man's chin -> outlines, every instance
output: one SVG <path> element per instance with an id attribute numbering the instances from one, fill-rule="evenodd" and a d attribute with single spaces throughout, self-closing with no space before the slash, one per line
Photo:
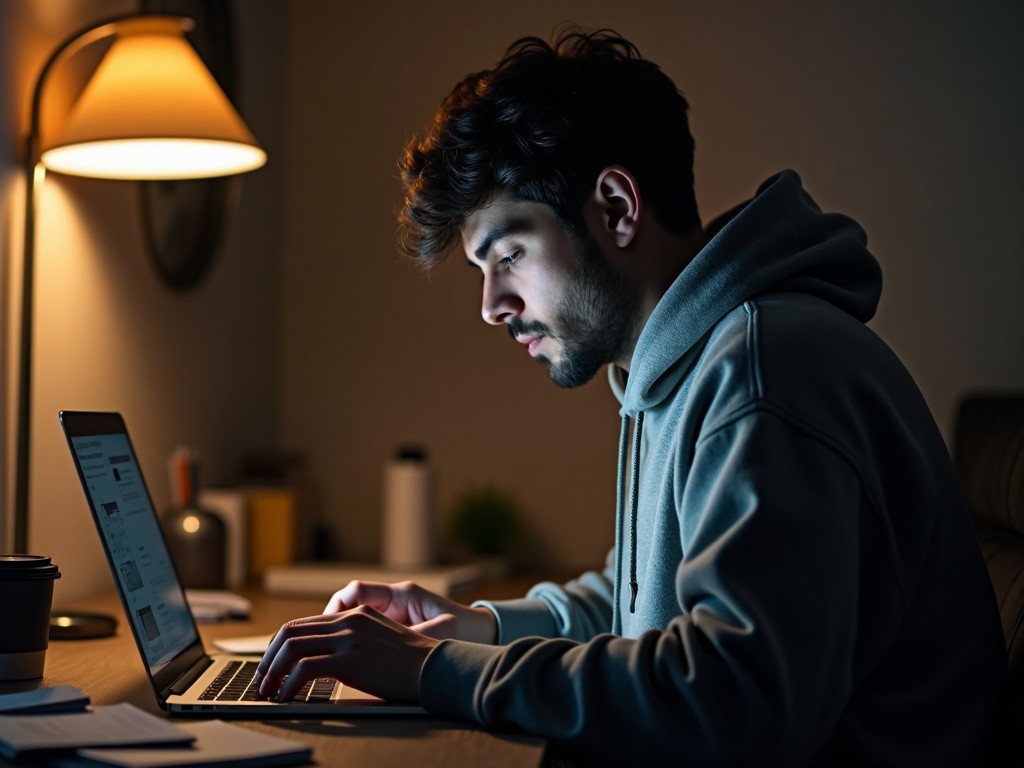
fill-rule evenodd
<path id="1" fill-rule="evenodd" d="M 553 364 L 542 356 L 538 356 L 537 360 L 547 365 L 549 378 L 556 386 L 566 389 L 574 388 L 584 385 L 594 378 L 601 366 L 584 368 L 578 365 Z"/>

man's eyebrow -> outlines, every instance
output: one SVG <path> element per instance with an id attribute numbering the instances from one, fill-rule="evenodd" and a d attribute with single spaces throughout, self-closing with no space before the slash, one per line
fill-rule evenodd
<path id="1" fill-rule="evenodd" d="M 510 235 L 516 234 L 526 229 L 526 223 L 521 220 L 513 220 L 502 226 L 491 229 L 485 236 L 474 252 L 476 259 L 482 262 L 486 262 L 486 256 L 493 246 L 495 242 Z"/>

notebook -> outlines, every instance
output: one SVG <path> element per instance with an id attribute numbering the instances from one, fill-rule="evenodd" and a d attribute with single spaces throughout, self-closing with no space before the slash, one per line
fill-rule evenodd
<path id="1" fill-rule="evenodd" d="M 304 700 L 276 703 L 245 695 L 245 686 L 227 679 L 233 674 L 254 668 L 253 657 L 206 653 L 195 622 L 173 564 L 157 516 L 123 418 L 117 413 L 61 411 L 59 416 L 128 620 L 160 707 L 173 713 L 202 715 L 309 716 L 364 714 L 423 714 L 420 706 L 389 703 L 334 681 L 313 686 Z M 224 700 L 218 688 L 239 689 L 243 701 Z"/>

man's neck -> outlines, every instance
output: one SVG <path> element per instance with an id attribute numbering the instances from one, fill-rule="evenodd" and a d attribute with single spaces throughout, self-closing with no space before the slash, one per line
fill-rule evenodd
<path id="1" fill-rule="evenodd" d="M 661 253 L 654 261 L 650 296 L 654 300 L 646 314 L 650 314 L 675 280 L 705 246 L 706 239 L 702 229 L 698 228 L 683 236 L 668 236 Z"/>
<path id="2" fill-rule="evenodd" d="M 615 363 L 628 372 L 635 347 L 641 333 L 654 309 L 677 278 L 703 248 L 706 243 L 706 238 L 701 228 L 696 228 L 685 235 L 677 236 L 662 232 L 655 242 L 651 243 L 653 247 L 652 254 L 648 260 L 643 281 L 641 308 L 637 321 L 632 340 L 628 346 L 627 355 Z"/>

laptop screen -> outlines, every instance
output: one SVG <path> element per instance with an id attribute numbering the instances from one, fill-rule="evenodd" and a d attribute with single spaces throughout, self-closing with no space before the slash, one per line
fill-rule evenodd
<path id="1" fill-rule="evenodd" d="M 125 432 L 82 436 L 68 435 L 98 524 L 98 529 L 118 580 L 128 618 L 134 625 L 135 634 L 144 652 L 151 676 L 155 674 L 177 655 L 198 639 L 192 619 L 131 444 Z"/>

